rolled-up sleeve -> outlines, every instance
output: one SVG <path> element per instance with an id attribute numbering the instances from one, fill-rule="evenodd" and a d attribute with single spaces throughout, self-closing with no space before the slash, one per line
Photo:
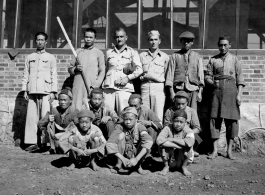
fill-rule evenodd
<path id="1" fill-rule="evenodd" d="M 138 126 L 140 134 L 141 147 L 143 148 L 147 148 L 145 149 L 150 150 L 153 144 L 153 140 L 151 136 L 148 134 L 146 129 L 145 126 L 144 126 L 140 124 Z"/>
<path id="2" fill-rule="evenodd" d="M 190 128 L 193 129 L 197 128 L 201 133 L 201 129 L 199 120 L 196 110 L 192 109 L 191 111 L 191 115 Z"/>
<path id="3" fill-rule="evenodd" d="M 169 137 L 169 127 L 167 126 L 165 126 L 159 134 L 156 141 L 157 145 L 159 146 L 166 142 L 168 137 Z"/>
<path id="4" fill-rule="evenodd" d="M 195 141 L 194 133 L 190 132 L 192 133 L 187 133 L 187 134 L 184 139 L 185 144 L 190 148 L 191 147 L 194 145 Z"/>
<path id="5" fill-rule="evenodd" d="M 139 55 L 137 51 L 133 50 L 132 53 L 132 62 L 133 64 L 136 68 L 134 72 L 128 75 L 129 80 L 132 80 L 138 77 L 143 73 L 142 64 L 140 60 L 140 59 Z"/>
<path id="6" fill-rule="evenodd" d="M 201 56 L 199 59 L 198 66 L 198 74 L 199 82 L 199 86 L 203 86 L 204 87 L 205 86 L 204 77 L 204 71 L 203 64 Z"/>
<path id="7" fill-rule="evenodd" d="M 237 85 L 242 85 L 243 87 L 245 86 L 244 79 L 243 77 L 241 64 L 237 57 L 235 57 L 235 63 L 236 77 L 236 81 Z"/>

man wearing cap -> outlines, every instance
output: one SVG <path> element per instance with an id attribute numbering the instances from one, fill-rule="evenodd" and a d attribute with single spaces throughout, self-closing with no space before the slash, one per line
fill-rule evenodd
<path id="1" fill-rule="evenodd" d="M 99 88 L 95 88 L 91 91 L 90 96 L 90 101 L 86 98 L 83 99 L 83 109 L 87 109 L 92 111 L 95 115 L 95 119 L 93 120 L 93 124 L 99 127 L 103 133 L 104 136 L 106 140 L 108 139 L 111 134 L 114 130 L 114 126 L 116 122 L 117 122 L 119 118 L 114 110 L 110 109 L 109 106 L 105 105 L 104 100 L 103 90 Z"/>
<path id="2" fill-rule="evenodd" d="M 63 89 L 59 94 L 58 101 L 59 99 L 59 106 L 58 106 L 47 112 L 45 116 L 38 122 L 38 126 L 44 136 L 42 136 L 42 143 L 50 143 L 50 152 L 51 154 L 58 153 L 60 153 L 59 152 L 56 147 L 57 147 L 57 143 L 55 138 L 55 134 L 57 133 L 64 132 L 66 127 L 72 122 L 76 123 L 78 122 L 76 117 L 78 112 L 79 111 L 72 106 L 71 107 L 72 99 L 72 94 L 70 90 L 68 89 Z M 48 134 L 48 136 L 45 135 Z"/>
<path id="3" fill-rule="evenodd" d="M 147 172 L 142 169 L 141 165 L 146 156 L 150 151 L 153 144 L 153 141 L 151 137 L 148 133 L 146 128 L 142 124 L 137 122 L 138 113 L 134 107 L 127 107 L 123 112 L 123 122 L 115 126 L 115 130 L 111 135 L 106 145 L 106 150 L 109 155 L 113 155 L 117 158 L 117 162 L 115 166 L 111 168 L 111 172 L 115 173 L 119 172 L 123 164 L 123 167 L 132 171 L 136 170 L 140 174 L 146 174 Z"/>
<path id="4" fill-rule="evenodd" d="M 124 29 L 120 27 L 115 30 L 114 38 L 117 44 L 113 48 L 107 51 L 107 59 L 106 61 L 107 71 L 105 79 L 102 85 L 104 92 L 105 100 L 105 104 L 109 106 L 111 109 L 115 109 L 115 107 L 118 114 L 119 115 L 122 109 L 128 106 L 128 100 L 131 93 L 135 91 L 134 86 L 132 81 L 137 78 L 142 74 L 142 64 L 141 64 L 138 52 L 132 49 L 131 47 L 127 46 L 126 42 L 128 38 Z"/>
<path id="5" fill-rule="evenodd" d="M 185 111 L 187 115 L 187 119 L 186 121 L 187 125 L 193 132 L 195 136 L 195 143 L 193 147 L 194 150 L 198 150 L 197 149 L 202 141 L 201 137 L 198 134 L 202 132 L 200 125 L 199 118 L 198 120 L 198 115 L 196 110 L 188 106 L 187 106 L 189 98 L 189 95 L 184 91 L 178 91 L 175 96 L 174 101 L 174 106 L 170 108 L 165 112 L 164 119 L 164 126 L 167 126 L 173 123 L 173 117 L 174 113 L 178 110 L 183 110 Z M 195 157 L 199 156 L 199 153 L 194 151 Z"/>
<path id="6" fill-rule="evenodd" d="M 181 50 L 171 55 L 169 63 L 168 70 L 166 76 L 166 81 L 165 85 L 169 88 L 171 99 L 173 101 L 176 92 L 182 90 L 188 93 L 189 99 L 188 106 L 197 110 L 197 102 L 201 102 L 202 98 L 202 92 L 204 85 L 204 76 L 202 59 L 197 52 L 191 51 L 191 47 L 193 44 L 195 37 L 193 33 L 189 32 L 183 32 L 180 36 L 180 42 L 182 46 Z"/>
<path id="7" fill-rule="evenodd" d="M 105 76 L 105 63 L 104 56 L 103 52 L 93 46 L 96 39 L 96 30 L 92 28 L 87 28 L 84 33 L 84 37 L 85 45 L 81 48 L 76 51 L 78 58 L 71 61 L 68 71 L 71 75 L 74 75 L 73 88 L 72 90 L 73 94 L 73 105 L 76 109 L 81 110 L 82 106 L 82 102 L 83 98 L 87 98 L 89 94 L 88 93 L 84 83 L 84 79 L 85 79 L 88 85 L 89 91 L 91 87 L 92 88 L 96 88 L 100 87 L 102 83 Z M 83 79 L 81 74 L 83 72 L 84 77 Z"/>
<path id="8" fill-rule="evenodd" d="M 36 46 L 37 44 L 37 51 L 27 56 L 25 62 L 25 66 L 24 73 L 22 81 L 22 91 L 24 91 L 24 97 L 28 102 L 25 131 L 24 139 L 24 143 L 33 145 L 25 150 L 31 150 L 38 149 L 37 142 L 39 143 L 39 138 L 37 135 L 37 124 L 40 118 L 44 117 L 46 113 L 50 110 L 50 102 L 52 102 L 57 92 L 57 73 L 56 60 L 54 56 L 46 52 L 45 49 L 47 43 L 48 35 L 43 32 L 38 32 L 35 36 Z"/>
<path id="9" fill-rule="evenodd" d="M 218 155 L 218 142 L 223 119 L 226 127 L 227 151 L 227 158 L 234 160 L 235 158 L 232 154 L 232 146 L 234 142 L 234 138 L 238 136 L 238 128 L 239 130 L 238 122 L 240 118 L 240 111 L 239 107 L 241 103 L 242 88 L 245 86 L 240 62 L 237 57 L 229 52 L 231 45 L 231 43 L 228 36 L 223 36 L 218 39 L 219 54 L 211 58 L 207 66 L 207 73 L 205 77 L 205 82 L 214 88 L 212 100 L 211 115 L 210 123 L 211 137 L 213 141 L 213 153 L 207 157 L 214 160 Z"/>
<path id="10" fill-rule="evenodd" d="M 155 112 L 158 117 L 162 122 L 163 118 L 165 99 L 164 86 L 165 78 L 165 74 L 167 70 L 169 60 L 169 56 L 163 52 L 159 50 L 159 45 L 161 42 L 159 31 L 153 30 L 148 33 L 148 39 L 150 46 L 149 50 L 145 51 L 140 54 L 140 58 L 142 63 L 143 69 L 143 74 L 140 78 L 141 82 L 141 93 L 143 104 Z"/>
<path id="11" fill-rule="evenodd" d="M 162 158 L 164 165 L 164 169 L 159 173 L 162 175 L 166 175 L 171 167 L 173 169 L 177 168 L 180 169 L 182 173 L 186 176 L 191 175 L 187 168 L 188 164 L 192 163 L 194 157 L 193 148 L 194 142 L 195 140 L 193 131 L 186 125 L 187 115 L 184 110 L 176 110 L 173 115 L 173 121 L 171 125 L 165 126 L 158 136 L 157 139 L 157 143 L 159 147 L 159 151 Z"/>
<path id="12" fill-rule="evenodd" d="M 148 133 L 152 138 L 155 142 L 158 133 L 159 133 L 162 128 L 162 123 L 161 121 L 151 109 L 142 104 L 142 97 L 138 94 L 132 94 L 129 99 L 128 103 L 130 107 L 135 107 L 136 111 L 137 109 L 138 117 L 138 123 L 140 123 L 145 126 L 148 132 Z M 122 116 L 124 111 L 123 109 L 121 116 Z"/>
<path id="13" fill-rule="evenodd" d="M 95 117 L 93 113 L 94 112 L 84 109 L 77 114 L 78 120 L 78 125 L 72 125 L 67 128 L 66 132 L 56 136 L 59 140 L 59 147 L 63 153 L 69 153 L 69 157 L 73 163 L 67 168 L 71 170 L 77 167 L 81 168 L 86 166 L 91 165 L 91 167 L 94 171 L 98 171 L 99 169 L 97 162 L 104 157 L 105 153 L 105 147 L 106 141 L 100 129 L 96 126 L 91 123 Z"/>

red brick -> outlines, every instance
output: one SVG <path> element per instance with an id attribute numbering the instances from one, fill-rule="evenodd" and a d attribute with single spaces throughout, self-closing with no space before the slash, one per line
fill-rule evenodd
<path id="1" fill-rule="evenodd" d="M 17 68 L 5 68 L 5 70 L 9 72 L 13 72 L 17 71 Z"/>
<path id="2" fill-rule="evenodd" d="M 256 60 L 256 56 L 250 56 L 250 60 Z"/>
<path id="3" fill-rule="evenodd" d="M 0 83 L 7 83 L 9 81 L 7 80 L 2 80 L 1 78 Z"/>
<path id="4" fill-rule="evenodd" d="M 67 60 L 60 60 L 60 63 L 67 63 Z"/>
<path id="5" fill-rule="evenodd" d="M 19 67 L 25 67 L 25 64 L 21 63 L 17 63 L 16 66 Z"/>
<path id="6" fill-rule="evenodd" d="M 264 69 L 264 65 L 250 65 L 250 69 Z"/>
<path id="7" fill-rule="evenodd" d="M 254 70 L 254 73 L 261 73 L 261 70 Z"/>
<path id="8" fill-rule="evenodd" d="M 63 55 L 57 55 L 57 57 L 55 58 L 59 59 L 63 59 L 64 58 Z"/>
<path id="9" fill-rule="evenodd" d="M 250 86 L 265 86 L 265 83 L 250 83 Z"/>
<path id="10" fill-rule="evenodd" d="M 17 76 L 5 76 L 5 79 L 17 79 Z"/>
<path id="11" fill-rule="evenodd" d="M 249 57 L 247 56 L 242 56 L 242 60 L 249 60 Z"/>
<path id="12" fill-rule="evenodd" d="M 250 76 L 247 74 L 243 74 L 243 78 L 248 78 Z"/>
<path id="13" fill-rule="evenodd" d="M 244 79 L 245 82 L 252 82 L 252 79 Z"/>
<path id="14" fill-rule="evenodd" d="M 253 79 L 253 82 L 260 82 L 260 79 Z"/>
<path id="15" fill-rule="evenodd" d="M 60 71 L 65 72 L 68 70 L 65 68 L 60 68 L 59 72 Z"/>
<path id="16" fill-rule="evenodd" d="M 260 64 L 260 61 L 253 61 L 253 64 Z"/>
<path id="17" fill-rule="evenodd" d="M 264 59 L 263 56 L 257 56 L 257 60 L 263 60 Z"/>
<path id="18" fill-rule="evenodd" d="M 265 76 L 262 74 L 250 74 L 250 78 L 263 78 Z M 243 76 L 244 78 L 244 73 Z"/>
<path id="19" fill-rule="evenodd" d="M 7 87 L 17 87 L 17 84 L 11 83 L 5 83 L 4 86 Z"/>
<path id="20" fill-rule="evenodd" d="M 243 69 L 242 72 L 245 73 L 253 73 L 253 70 L 245 69 Z"/>
<path id="21" fill-rule="evenodd" d="M 58 75 L 69 75 L 69 73 L 67 72 L 58 72 Z"/>
<path id="22" fill-rule="evenodd" d="M 253 87 L 253 90 L 251 91 L 260 91 L 260 87 Z"/>
<path id="23" fill-rule="evenodd" d="M 0 63 L 0 67 L 8 67 L 8 64 L 6 63 Z"/>
<path id="24" fill-rule="evenodd" d="M 18 67 L 18 71 L 24 71 L 25 68 L 24 67 L 20 67 L 19 69 Z"/>
<path id="25" fill-rule="evenodd" d="M 9 83 L 14 83 L 16 81 L 14 80 L 8 80 Z"/>

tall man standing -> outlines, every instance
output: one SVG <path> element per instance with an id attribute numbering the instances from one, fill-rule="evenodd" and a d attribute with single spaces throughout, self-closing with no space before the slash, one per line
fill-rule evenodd
<path id="1" fill-rule="evenodd" d="M 104 56 L 103 52 L 93 46 L 96 39 L 96 32 L 93 28 L 89 28 L 84 31 L 84 36 L 85 46 L 77 50 L 78 59 L 74 59 L 70 64 L 68 71 L 71 75 L 74 75 L 73 90 L 72 88 L 73 98 L 73 105 L 76 109 L 81 110 L 82 108 L 82 102 L 83 98 L 87 98 L 89 94 L 87 92 L 81 73 L 83 72 L 85 78 L 84 78 L 87 82 L 89 88 L 96 88 L 100 87 L 104 78 L 105 74 L 105 65 Z"/>
<path id="2" fill-rule="evenodd" d="M 56 60 L 54 56 L 44 50 L 47 43 L 48 35 L 43 32 L 39 32 L 35 35 L 35 39 L 37 46 L 37 51 L 27 56 L 25 62 L 25 66 L 23 78 L 22 83 L 22 91 L 24 91 L 24 97 L 28 102 L 25 131 L 24 144 L 35 144 L 37 150 L 37 124 L 40 118 L 44 117 L 48 110 L 50 112 L 50 105 L 49 101 L 54 99 L 55 95 L 57 92 L 57 73 Z M 28 149 L 35 149 L 33 147 Z"/>
<path id="3" fill-rule="evenodd" d="M 143 104 L 155 112 L 158 117 L 162 122 L 163 116 L 165 100 L 164 86 L 165 78 L 165 74 L 167 70 L 169 60 L 169 56 L 163 52 L 159 50 L 159 45 L 161 42 L 159 31 L 153 30 L 148 33 L 148 39 L 150 46 L 149 50 L 141 53 L 140 56 L 144 72 L 143 76 L 140 77 L 141 81 L 141 95 Z"/>
<path id="4" fill-rule="evenodd" d="M 166 81 L 165 85 L 169 87 L 171 99 L 173 102 L 175 95 L 175 93 L 179 91 L 184 91 L 189 94 L 189 101 L 188 106 L 196 110 L 197 110 L 197 102 L 200 102 L 202 99 L 202 92 L 204 85 L 204 80 L 203 65 L 202 60 L 200 56 L 197 52 L 191 51 L 191 47 L 193 44 L 195 37 L 193 33 L 186 31 L 188 32 L 184 32 L 179 36 L 181 45 L 182 45 L 182 49 L 171 56 L 166 77 Z"/>
<path id="5" fill-rule="evenodd" d="M 226 137 L 228 146 L 227 149 L 227 158 L 234 160 L 235 158 L 232 154 L 232 147 L 234 140 L 234 138 L 238 136 L 238 128 L 239 130 L 238 121 L 240 118 L 240 112 L 239 107 L 241 103 L 242 88 L 244 87 L 244 81 L 242 72 L 241 65 L 237 57 L 229 52 L 231 45 L 229 38 L 230 37 L 224 36 L 219 38 L 218 45 L 220 53 L 217 55 L 211 58 L 207 66 L 207 74 L 205 78 L 206 82 L 214 87 L 215 89 L 213 93 L 211 113 L 210 127 L 211 133 L 211 137 L 213 141 L 213 153 L 207 157 L 213 160 L 218 154 L 218 141 L 220 134 L 221 126 L 223 119 L 226 127 Z"/>
<path id="6" fill-rule="evenodd" d="M 124 29 L 120 27 L 115 30 L 114 38 L 117 44 L 113 48 L 107 51 L 107 63 L 106 61 L 107 71 L 106 76 L 103 85 L 105 100 L 105 104 L 109 106 L 112 110 L 116 107 L 117 114 L 119 115 L 122 110 L 128 105 L 128 100 L 132 92 L 134 92 L 134 88 L 132 80 L 140 76 L 143 71 L 138 52 L 132 49 L 131 47 L 127 46 L 126 42 L 128 38 Z"/>

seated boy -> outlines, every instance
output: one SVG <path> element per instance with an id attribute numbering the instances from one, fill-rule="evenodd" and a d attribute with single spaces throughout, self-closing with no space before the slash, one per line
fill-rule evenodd
<path id="1" fill-rule="evenodd" d="M 81 167 L 85 167 L 90 164 L 92 169 L 96 172 L 99 168 L 96 163 L 99 160 L 104 156 L 105 152 L 104 152 L 106 141 L 100 129 L 96 126 L 92 124 L 93 118 L 94 120 L 94 115 L 91 111 L 83 109 L 77 114 L 78 120 L 77 126 L 69 127 L 67 131 L 59 137 L 57 136 L 59 140 L 59 146 L 62 150 L 65 153 L 69 152 L 69 156 L 73 163 L 68 167 L 72 171 L 76 166 Z"/>
<path id="2" fill-rule="evenodd" d="M 91 91 L 90 96 L 90 100 L 89 100 L 85 98 L 83 100 L 83 109 L 87 109 L 92 111 L 94 113 L 95 117 L 93 124 L 99 127 L 104 135 L 105 139 L 108 139 L 114 129 L 114 126 L 118 119 L 118 117 L 115 111 L 110 109 L 109 107 L 104 104 L 104 99 L 103 90 L 99 88 L 95 88 Z"/>
<path id="3" fill-rule="evenodd" d="M 50 143 L 50 151 L 49 149 L 50 154 L 60 153 L 57 149 L 58 144 L 57 143 L 55 138 L 55 134 L 62 132 L 64 132 L 66 127 L 72 122 L 77 123 L 77 117 L 78 110 L 76 109 L 71 105 L 72 101 L 72 94 L 70 90 L 66 88 L 62 90 L 59 94 L 58 98 L 59 102 L 59 106 L 58 106 L 54 108 L 46 114 L 43 118 L 39 120 L 38 125 L 39 128 L 42 132 L 42 138 L 41 142 L 44 143 Z"/>
<path id="4" fill-rule="evenodd" d="M 164 169 L 158 174 L 164 175 L 168 174 L 169 168 L 175 168 L 180 169 L 184 176 L 192 175 L 187 169 L 187 165 L 193 161 L 194 156 L 193 147 L 195 140 L 193 131 L 186 125 L 187 113 L 183 110 L 177 110 L 173 116 L 173 123 L 166 126 L 163 129 L 160 133 L 157 138 L 157 143 L 159 147 L 159 151 L 162 158 L 164 165 Z"/>
<path id="5" fill-rule="evenodd" d="M 113 154 L 117 159 L 117 164 L 112 169 L 111 167 L 111 172 L 116 173 L 120 170 L 123 164 L 124 168 L 130 169 L 131 171 L 136 169 L 139 174 L 146 174 L 147 172 L 142 169 L 141 164 L 150 150 L 153 144 L 153 141 L 151 137 L 147 132 L 146 128 L 141 124 L 137 122 L 138 113 L 134 107 L 128 107 L 124 109 L 122 117 L 124 118 L 121 124 L 116 125 L 115 129 L 111 135 L 106 145 L 106 149 L 108 154 Z"/>

